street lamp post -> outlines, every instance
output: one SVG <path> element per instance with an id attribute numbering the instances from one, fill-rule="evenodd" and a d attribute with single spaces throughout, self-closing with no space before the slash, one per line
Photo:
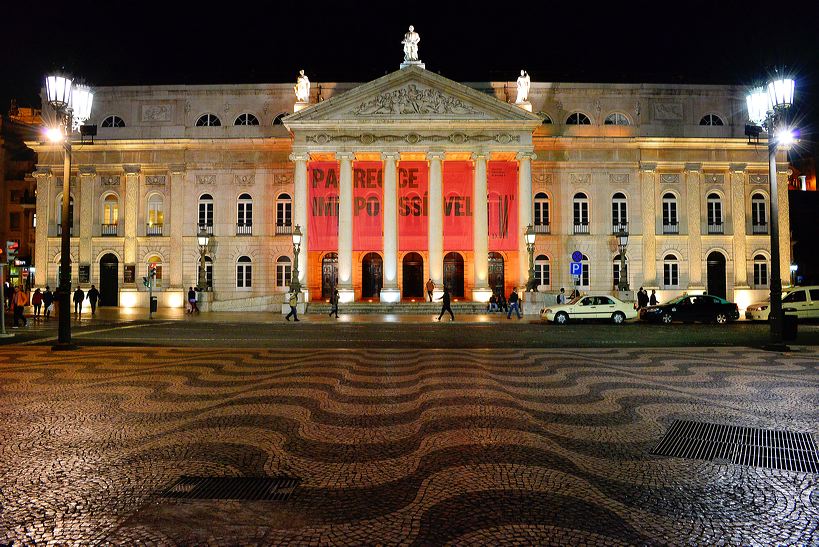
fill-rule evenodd
<path id="1" fill-rule="evenodd" d="M 618 290 L 622 292 L 630 290 L 628 280 L 628 273 L 626 259 L 626 252 L 629 234 L 627 230 L 622 225 L 617 235 L 618 241 L 618 247 L 620 259 L 620 268 L 618 284 Z"/>
<path id="2" fill-rule="evenodd" d="M 71 133 L 89 118 L 93 102 L 93 92 L 86 86 L 74 83 L 71 77 L 58 73 L 45 76 L 46 100 L 56 113 L 56 124 L 48 129 L 47 136 L 52 142 L 61 142 L 63 146 L 64 158 L 60 236 L 61 242 L 60 275 L 59 283 L 60 295 L 58 325 L 58 340 L 54 350 L 74 349 L 71 339 L 70 310 L 70 297 L 71 287 L 70 270 L 71 266 L 70 247 L 70 207 Z"/>
<path id="3" fill-rule="evenodd" d="M 207 290 L 206 261 L 206 253 L 209 242 L 209 235 L 204 226 L 201 226 L 197 238 L 200 254 L 200 261 L 198 275 L 198 285 L 201 291 Z"/>
<path id="4" fill-rule="evenodd" d="M 536 278 L 535 280 L 534 263 L 534 254 L 536 234 L 531 223 L 529 224 L 524 234 L 525 241 L 528 254 L 529 261 L 528 278 L 526 286 L 526 292 L 538 292 L 538 286 Z"/>
<path id="5" fill-rule="evenodd" d="M 299 224 L 294 227 L 292 235 L 293 249 L 294 255 L 293 268 L 291 274 L 291 279 L 290 288 L 291 292 L 297 295 L 301 292 L 301 286 L 299 280 L 299 271 L 298 269 L 299 265 L 298 261 L 299 257 L 302 234 Z"/>
<path id="6" fill-rule="evenodd" d="M 770 297 L 769 319 L 771 348 L 780 348 L 783 344 L 783 318 L 781 294 L 782 290 L 780 271 L 779 225 L 778 220 L 779 212 L 776 164 L 776 152 L 780 144 L 789 145 L 794 137 L 787 123 L 786 114 L 793 102 L 795 87 L 795 80 L 777 75 L 764 87 L 756 87 L 749 92 L 746 99 L 750 123 L 765 129 L 768 135 L 768 163 L 769 161 L 771 249 Z"/>

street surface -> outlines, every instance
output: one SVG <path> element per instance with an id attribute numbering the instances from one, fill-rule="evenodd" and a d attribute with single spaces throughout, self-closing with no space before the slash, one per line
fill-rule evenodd
<path id="1" fill-rule="evenodd" d="M 595 326 L 557 327 L 516 323 L 508 327 L 410 324 L 332 327 L 309 323 L 249 327 L 236 323 L 159 322 L 151 326 L 108 325 L 126 343 L 153 342 L 201 344 L 204 337 L 229 336 L 221 348 L 87 347 L 67 353 L 36 345 L 4 346 L 0 355 L 0 544 L 157 545 L 417 544 L 714 545 L 815 545 L 819 536 L 819 494 L 816 475 L 650 454 L 674 418 L 819 433 L 819 355 L 814 347 L 783 355 L 744 348 L 519 349 L 540 333 L 542 345 L 583 335 L 597 337 Z M 165 498 L 160 494 L 182 476 L 296 477 L 302 481 L 288 501 L 190 500 Z M 404 327 L 400 350 L 359 349 L 323 350 L 337 340 L 385 331 L 374 347 L 395 333 L 386 327 Z M 301 338 L 339 332 L 304 349 L 240 349 L 241 344 L 260 343 L 262 328 Z M 414 332 L 418 347 L 442 335 L 453 344 L 497 343 L 492 350 L 410 350 Z M 113 336 L 113 332 L 78 336 L 84 343 Z M 644 332 L 642 326 L 627 326 L 610 333 Z M 668 337 L 690 326 L 656 330 Z M 726 334 L 752 326 L 735 325 Z"/>

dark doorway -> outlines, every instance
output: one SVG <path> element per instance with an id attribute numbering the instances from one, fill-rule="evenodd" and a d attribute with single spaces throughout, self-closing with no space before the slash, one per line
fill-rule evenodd
<path id="1" fill-rule="evenodd" d="M 322 260 L 322 282 L 321 299 L 328 299 L 332 296 L 333 290 L 336 286 L 338 282 L 338 258 L 336 253 L 327 253 Z"/>
<path id="2" fill-rule="evenodd" d="M 368 253 L 363 257 L 362 264 L 362 298 L 370 298 L 380 296 L 380 291 L 383 284 L 383 262 L 381 256 L 376 253 Z"/>
<path id="3" fill-rule="evenodd" d="M 707 256 L 707 290 L 708 294 L 725 299 L 727 295 L 726 278 L 726 259 L 721 253 L 714 251 Z"/>
<path id="4" fill-rule="evenodd" d="M 423 259 L 421 255 L 412 251 L 403 257 L 403 271 L 402 296 L 405 298 L 424 298 L 424 277 Z"/>
<path id="5" fill-rule="evenodd" d="M 450 252 L 445 255 L 444 260 L 444 284 L 449 287 L 451 296 L 464 298 L 464 261 L 462 256 L 458 253 L 454 252 Z"/>
<path id="6" fill-rule="evenodd" d="M 497 295 L 505 295 L 505 268 L 504 259 L 501 254 L 494 252 L 490 252 L 488 256 L 488 275 L 489 285 L 492 291 Z"/>
<path id="7" fill-rule="evenodd" d="M 109 253 L 102 256 L 100 260 L 99 288 L 100 294 L 99 306 L 118 306 L 118 259 L 114 254 Z"/>

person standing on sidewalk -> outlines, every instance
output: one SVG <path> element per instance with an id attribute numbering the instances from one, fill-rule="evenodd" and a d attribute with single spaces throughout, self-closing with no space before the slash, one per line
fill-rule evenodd
<path id="1" fill-rule="evenodd" d="M 39 319 L 42 305 L 43 301 L 43 295 L 38 287 L 32 296 L 32 303 L 34 310 L 34 316 L 35 320 Z"/>
<path id="2" fill-rule="evenodd" d="M 17 286 L 12 294 L 11 303 L 14 321 L 13 328 L 19 328 L 19 322 L 21 319 L 25 328 L 28 322 L 24 315 L 24 308 L 28 301 L 26 293 L 22 291 L 22 286 Z"/>
<path id="3" fill-rule="evenodd" d="M 334 313 L 337 319 L 339 318 L 338 314 L 338 310 L 340 295 L 338 290 L 335 287 L 331 296 L 331 309 L 328 316 L 333 316 Z"/>
<path id="4" fill-rule="evenodd" d="M 290 307 L 290 312 L 287 314 L 286 319 L 289 323 L 291 314 L 294 318 L 295 323 L 301 321 L 298 319 L 297 312 L 298 297 L 296 292 L 291 292 L 288 302 Z"/>
<path id="5" fill-rule="evenodd" d="M 435 285 L 431 278 L 427 281 L 427 282 L 425 287 L 428 295 L 429 301 L 429 302 L 433 302 L 433 293 L 435 286 Z"/>
<path id="6" fill-rule="evenodd" d="M 441 312 L 437 320 L 440 321 L 444 313 L 448 311 L 451 317 L 451 320 L 454 321 L 454 314 L 451 308 L 451 299 L 449 291 L 448 286 L 444 285 L 444 291 L 442 297 L 438 299 L 443 301 Z"/>
<path id="7" fill-rule="evenodd" d="M 656 290 L 652 289 L 652 292 L 649 300 L 649 304 L 652 306 L 656 306 L 658 304 L 658 300 L 656 296 Z"/>
<path id="8" fill-rule="evenodd" d="M 190 286 L 187 295 L 189 306 L 187 313 L 192 314 L 195 312 L 199 313 L 197 302 L 197 296 L 196 292 L 192 286 Z"/>
<path id="9" fill-rule="evenodd" d="M 519 309 L 519 297 L 515 287 L 514 286 L 508 300 L 509 306 L 507 315 L 507 319 L 510 319 L 513 311 L 517 314 L 517 318 L 521 320 L 521 315 Z"/>
<path id="10" fill-rule="evenodd" d="M 77 316 L 81 315 L 82 311 L 82 305 L 85 298 L 85 294 L 79 285 L 73 295 L 74 308 L 74 312 Z"/>
<path id="11" fill-rule="evenodd" d="M 51 288 L 47 285 L 43 293 L 42 298 L 44 310 L 44 316 L 46 320 L 49 320 L 54 300 L 54 296 L 50 289 Z"/>
<path id="12" fill-rule="evenodd" d="M 561 288 L 559 293 L 556 298 L 556 302 L 558 305 L 565 304 L 566 302 L 565 288 Z"/>
<path id="13" fill-rule="evenodd" d="M 87 293 L 86 298 L 89 300 L 92 312 L 92 316 L 95 316 L 95 313 L 100 294 L 96 288 L 93 284 Z"/>

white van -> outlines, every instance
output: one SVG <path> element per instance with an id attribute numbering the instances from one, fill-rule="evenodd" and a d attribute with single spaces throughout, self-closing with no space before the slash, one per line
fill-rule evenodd
<path id="1" fill-rule="evenodd" d="M 782 306 L 785 313 L 794 314 L 801 319 L 819 319 L 819 286 L 808 286 L 804 287 L 794 287 L 787 289 L 782 298 Z M 745 314 L 747 319 L 766 321 L 768 320 L 770 302 L 766 301 L 748 306 Z"/>

